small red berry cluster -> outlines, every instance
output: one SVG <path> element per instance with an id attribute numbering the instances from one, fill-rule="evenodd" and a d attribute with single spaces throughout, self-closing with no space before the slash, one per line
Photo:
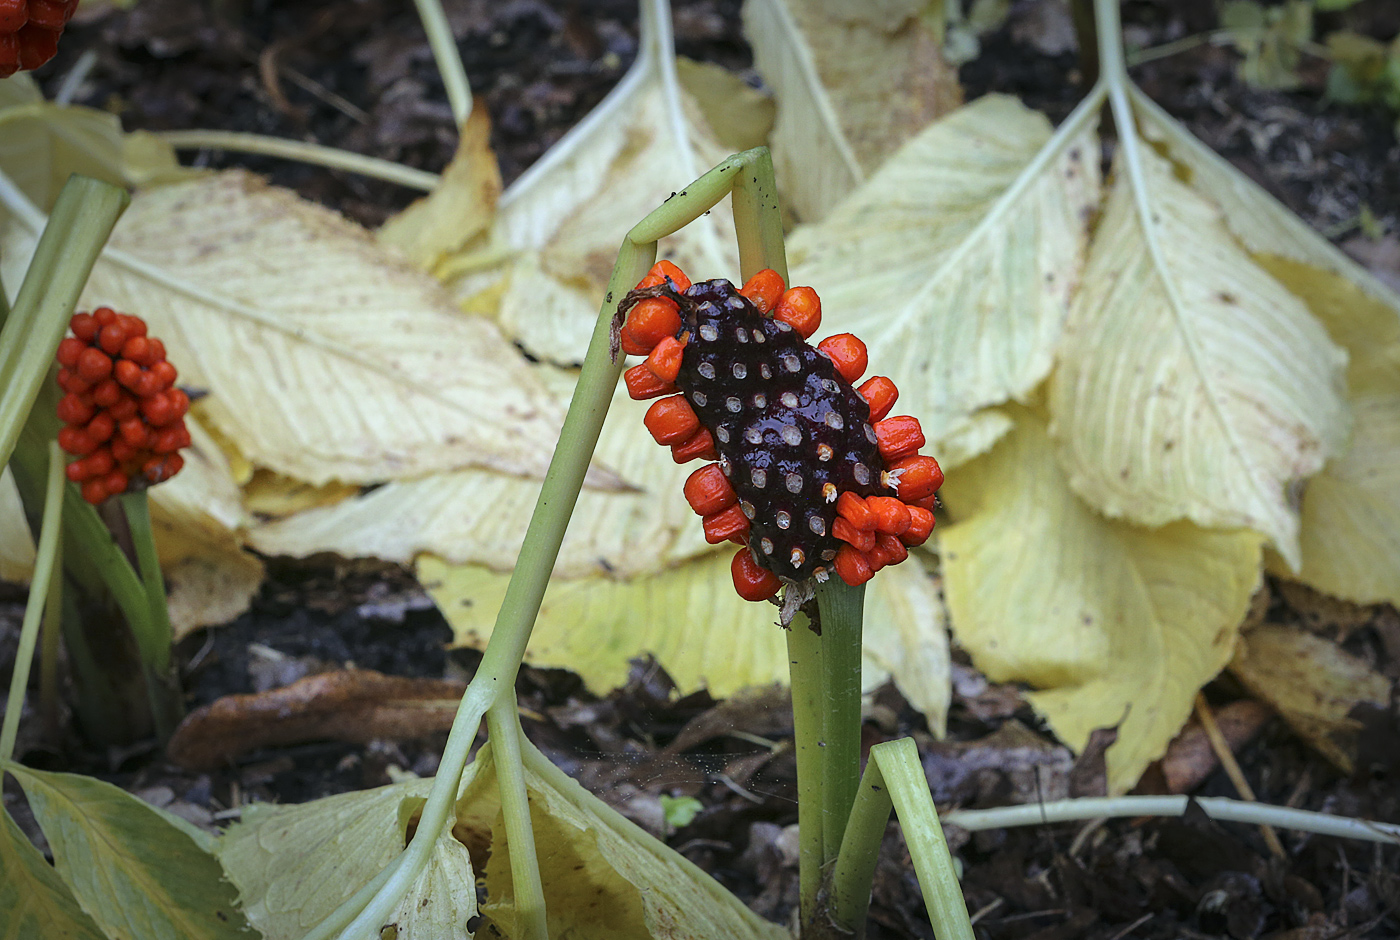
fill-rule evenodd
<path id="1" fill-rule="evenodd" d="M 923 543 L 931 533 L 942 472 L 934 458 L 917 454 L 926 441 L 918 421 L 910 416 L 887 417 L 899 393 L 890 378 L 876 376 L 855 387 L 867 365 L 866 346 L 852 334 L 832 335 L 813 348 L 805 342 L 821 325 L 821 302 L 811 287 L 786 288 L 780 274 L 762 270 L 737 291 L 724 279 L 692 284 L 680 269 L 666 261 L 658 263 L 619 306 L 628 315 L 619 336 L 623 351 L 648 358 L 623 376 L 632 399 L 656 399 L 643 420 L 656 442 L 671 447 L 675 461 L 712 460 L 689 477 L 683 495 L 702 519 L 708 542 L 732 540 L 744 546 L 730 565 L 737 593 L 752 601 L 770 599 L 784 583 L 800 585 L 836 574 L 849 585 L 861 585 L 882 567 L 905 561 L 909 548 Z"/>
<path id="2" fill-rule="evenodd" d="M 18 71 L 35 69 L 49 61 L 56 54 L 59 38 L 77 7 L 79 0 L 0 0 L 0 78 L 8 77 Z"/>
<path id="3" fill-rule="evenodd" d="M 192 442 L 183 418 L 191 404 L 188 395 L 174 384 L 177 370 L 168 362 L 162 341 L 148 336 L 144 320 L 103 307 L 90 313 L 76 313 L 69 322 L 73 336 L 63 339 L 58 348 L 58 382 L 66 393 L 58 403 L 57 414 L 66 426 L 58 433 L 58 443 L 65 451 L 78 457 L 66 469 L 68 479 L 81 485 L 82 496 L 93 505 L 134 488 L 141 489 L 172 477 L 184 466 L 178 451 Z"/>

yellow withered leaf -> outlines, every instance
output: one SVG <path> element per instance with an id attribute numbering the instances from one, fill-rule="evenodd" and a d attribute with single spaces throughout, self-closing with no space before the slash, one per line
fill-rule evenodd
<path id="1" fill-rule="evenodd" d="M 1169 163 L 1143 147 L 1137 174 L 1120 152 L 1117 179 L 1096 232 L 1081 290 L 1072 307 L 1050 392 L 1051 430 L 1075 492 L 1105 514 L 1153 526 L 1184 518 L 1204 527 L 1248 527 L 1267 536 L 1294 567 L 1300 562 L 1297 513 L 1288 489 L 1320 470 L 1326 458 L 1341 451 L 1350 428 L 1343 383 L 1344 357 L 1302 301 L 1255 264 L 1225 228 L 1219 209 L 1176 179 Z"/>
<path id="2" fill-rule="evenodd" d="M 525 361 L 487 320 L 456 313 L 439 286 L 426 275 L 380 249 L 368 233 L 339 216 L 239 171 L 139 192 L 119 224 L 82 297 L 85 307 L 103 304 L 141 315 L 164 342 L 185 383 L 209 391 L 202 404 L 210 421 L 252 462 L 318 485 L 332 479 L 366 484 L 471 465 L 542 475 L 562 417 L 557 401 L 542 388 Z M 17 254 L 32 235 L 11 224 L 6 249 Z"/>
<path id="3" fill-rule="evenodd" d="M 1004 424 L 988 426 L 978 412 L 985 407 L 1028 396 L 1048 372 L 1083 262 L 1087 218 L 1099 199 L 1096 147 L 1090 114 L 1054 137 L 1047 119 L 1006 96 L 987 96 L 945 117 L 914 138 L 820 224 L 797 229 L 790 242 L 793 283 L 813 286 L 823 300 L 823 332 L 852 331 L 868 344 L 872 372 L 891 376 L 901 392 L 897 410 L 918 417 L 930 442 L 927 451 L 944 461 L 944 441 L 991 446 L 994 435 L 968 431 L 971 424 L 1004 431 Z M 949 447 L 950 456 L 973 455 L 966 446 Z"/>
<path id="4" fill-rule="evenodd" d="M 745 32 L 753 47 L 756 66 L 777 98 L 778 112 L 772 135 L 775 167 L 784 199 L 803 221 L 820 221 L 845 195 L 861 185 L 900 145 L 933 120 L 962 102 L 955 68 L 944 60 L 938 36 L 926 20 L 924 0 L 898 0 L 855 4 L 829 0 L 748 0 L 743 9 Z"/>
<path id="5" fill-rule="evenodd" d="M 1024 681 L 1038 688 L 1029 698 L 1060 738 L 1078 751 L 1096 728 L 1121 725 L 1118 741 L 1107 754 L 1110 791 L 1123 792 L 1132 786 L 1148 763 L 1160 756 L 1190 714 L 1195 693 L 1229 661 L 1238 629 L 1260 577 L 1260 535 L 1246 531 L 1209 531 L 1181 521 L 1155 530 L 1103 518 L 1074 495 L 1057 463 L 1041 417 L 1015 408 L 1016 428 L 993 449 L 950 477 L 943 491 L 956 523 L 938 532 L 946 595 L 955 636 L 992 681 Z"/>

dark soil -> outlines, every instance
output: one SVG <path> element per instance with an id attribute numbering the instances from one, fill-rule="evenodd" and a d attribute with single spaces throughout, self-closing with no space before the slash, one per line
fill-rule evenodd
<path id="1" fill-rule="evenodd" d="M 50 95 L 84 52 L 96 57 L 74 100 L 119 113 L 128 129 L 223 128 L 311 140 L 434 170 L 444 167 L 456 142 L 441 85 L 410 5 L 379 0 L 185 2 L 145 0 L 128 13 L 106 9 L 73 25 L 56 60 L 39 74 Z M 1216 825 L 1195 812 L 1180 820 L 1128 820 L 949 835 L 965 868 L 964 889 L 985 940 L 1196 938 L 1308 940 L 1400 937 L 1400 849 L 1283 833 L 1286 858 L 1275 858 L 1252 827 Z M 703 693 L 679 697 L 662 669 L 639 659 L 627 686 L 599 699 L 568 672 L 524 669 L 518 688 L 530 736 L 563 768 L 699 864 L 765 916 L 787 922 L 797 898 L 791 831 L 796 815 L 790 712 L 784 695 L 772 691 L 719 704 Z M 1324 64 L 1307 59 L 1296 92 L 1255 91 L 1236 79 L 1234 51 L 1208 44 L 1138 67 L 1134 74 L 1156 101 L 1313 224 L 1349 246 L 1363 206 L 1393 233 L 1400 224 L 1400 161 L 1391 116 L 1378 108 L 1341 108 L 1323 100 Z M 349 665 L 405 676 L 470 676 L 477 654 L 444 651 L 451 632 L 408 575 L 396 568 L 321 562 L 270 564 L 268 581 L 250 611 L 231 624 L 191 637 L 179 649 L 190 707 Z M 602 98 L 636 55 L 635 3 L 461 0 L 447 4 L 474 88 L 493 118 L 492 141 L 508 183 Z M 204 825 L 215 825 L 250 800 L 293 802 L 388 782 L 394 770 L 434 773 L 441 737 L 363 745 L 328 743 L 253 752 L 210 774 L 180 771 L 145 748 L 97 753 L 72 733 L 61 743 L 25 735 L 22 755 L 36 765 L 97 773 Z M 991 686 L 958 654 L 948 740 L 935 743 L 919 715 L 890 687 L 877 694 L 863 730 L 867 745 L 906 734 L 917 738 L 939 804 L 978 807 L 1032 801 L 1094 774 L 1043 731 L 1016 688 Z M 1237 756 L 1261 801 L 1400 822 L 1400 735 L 1393 713 L 1368 714 L 1356 777 L 1343 777 L 1274 718 Z M 1074 106 L 1088 71 L 1073 49 L 1044 50 L 1025 27 L 1039 3 L 1023 1 L 960 74 L 969 99 L 990 91 L 1014 92 L 1058 121 Z M 417 195 L 389 185 L 279 161 L 206 152 L 189 155 L 202 166 L 247 166 L 372 226 Z M 871 937 L 931 937 L 903 840 L 891 824 L 875 884 Z M 675 3 L 680 51 L 752 75 L 735 0 L 690 0 Z M 1128 2 L 1123 15 L 1134 44 L 1155 45 L 1214 28 L 1215 4 L 1190 2 Z M 1347 643 L 1393 678 L 1400 674 L 1396 612 L 1383 607 L 1346 630 Z M 1386 0 L 1365 0 L 1319 26 L 1349 25 L 1388 41 L 1400 25 Z M 12 661 L 18 594 L 0 595 L 0 676 Z M 704 809 L 678 830 L 666 824 L 659 796 L 697 796 Z M 1199 795 L 1237 795 L 1218 769 L 1193 791 Z M 1217 707 L 1245 696 L 1226 679 L 1206 690 Z M 1275 596 L 1274 617 L 1300 620 L 1305 614 Z M 6 804 L 37 838 L 22 802 L 7 791 Z M 1308 626 L 1336 636 L 1342 628 L 1323 619 Z"/>

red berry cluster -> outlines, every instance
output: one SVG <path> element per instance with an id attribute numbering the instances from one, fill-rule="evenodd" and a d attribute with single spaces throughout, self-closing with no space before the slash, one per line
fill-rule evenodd
<path id="1" fill-rule="evenodd" d="M 176 370 L 166 359 L 162 341 L 147 336 L 147 325 L 139 317 L 121 314 L 104 307 L 91 313 L 76 313 L 69 322 L 73 336 L 63 340 L 58 347 L 58 382 L 66 393 L 58 404 L 58 416 L 66 425 L 57 436 L 63 450 L 80 458 L 67 465 L 67 479 L 82 484 L 82 496 L 94 505 L 134 487 L 138 489 L 169 479 L 184 466 L 178 451 L 192 441 L 183 419 L 191 402 L 186 392 L 174 386 Z"/>
<path id="2" fill-rule="evenodd" d="M 59 38 L 78 5 L 78 0 L 0 0 L 0 78 L 5 78 L 21 70 L 33 70 L 47 62 L 55 55 Z"/>
<path id="3" fill-rule="evenodd" d="M 797 586 L 835 574 L 848 584 L 861 585 L 884 566 L 900 563 L 931 534 L 942 472 L 934 458 L 917 453 L 926 442 L 918 420 L 909 416 L 887 417 L 899 393 L 889 378 L 876 376 L 855 387 L 868 365 L 865 345 L 852 334 L 832 335 L 814 347 L 805 342 L 821 324 L 820 300 L 810 287 L 787 288 L 776 271 L 762 270 L 738 291 L 725 279 L 692 283 L 680 269 L 665 261 L 658 263 L 619 306 L 627 316 L 619 338 L 623 351 L 648 358 L 624 374 L 630 396 L 637 400 L 656 399 L 643 420 L 656 442 L 670 446 L 678 464 L 697 459 L 714 461 L 694 472 L 685 485 L 685 498 L 702 518 L 708 542 L 731 540 L 744 546 L 733 560 L 732 573 L 738 594 L 754 602 L 772 597 L 784 583 Z"/>

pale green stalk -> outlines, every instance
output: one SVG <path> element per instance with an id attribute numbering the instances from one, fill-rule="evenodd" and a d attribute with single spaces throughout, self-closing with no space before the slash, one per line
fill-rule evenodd
<path id="1" fill-rule="evenodd" d="M 168 614 L 168 606 L 150 518 L 148 498 L 145 490 L 121 495 L 120 501 L 128 526 L 150 612 L 140 623 L 132 626 L 143 661 L 152 669 L 163 675 L 169 671 L 173 633 Z"/>
<path id="2" fill-rule="evenodd" d="M 1158 796 L 1123 796 L 1119 797 L 1087 798 L 981 810 L 957 810 L 944 815 L 944 822 L 971 831 L 1103 818 L 1153 816 L 1180 816 L 1194 803 L 1213 819 L 1258 825 L 1266 825 L 1329 836 L 1400 845 L 1400 824 L 1360 820 L 1297 809 L 1216 797 Z"/>
<path id="3" fill-rule="evenodd" d="M 736 177 L 751 172 L 766 150 L 759 149 L 731 156 L 649 215 L 630 232 L 622 244 L 565 422 L 483 659 L 462 698 L 439 768 L 414 838 L 401 856 L 308 934 L 305 940 L 322 940 L 334 936 L 347 940 L 372 937 L 426 866 L 436 840 L 454 806 L 470 750 L 482 717 L 500 697 L 513 694 L 514 681 L 623 365 L 612 358 L 612 322 L 619 300 L 654 264 L 657 239 L 672 234 L 708 211 L 733 188 Z M 741 269 L 748 274 L 761 269 L 769 259 L 754 252 L 772 249 L 766 237 L 754 237 L 747 252 L 741 242 Z M 736 220 L 738 226 L 765 229 L 754 220 Z M 755 202 L 763 202 L 772 185 L 759 190 Z"/>
<path id="4" fill-rule="evenodd" d="M 309 142 L 274 137 L 254 133 L 196 129 L 159 132 L 157 136 L 176 149 L 212 149 L 276 157 L 358 174 L 426 192 L 432 190 L 440 180 L 439 175 L 386 160 Z"/>
<path id="5" fill-rule="evenodd" d="M 822 640 L 810 628 L 807 616 L 799 614 L 788 628 L 787 645 L 794 726 L 794 741 L 798 794 L 799 870 L 800 910 L 803 924 L 815 915 L 826 854 L 822 822 L 824 805 L 823 744 L 825 705 L 822 682 Z"/>
<path id="6" fill-rule="evenodd" d="M 65 481 L 63 456 L 55 441 L 48 447 L 49 463 L 45 491 L 45 506 L 34 570 L 17 648 L 3 723 L 0 727 L 0 766 L 13 758 L 19 722 L 43 613 L 46 607 L 50 582 L 54 578 L 58 564 L 63 505 L 62 492 Z"/>
<path id="7" fill-rule="evenodd" d="M 422 22 L 440 74 L 456 124 L 459 129 L 464 126 L 472 110 L 472 94 L 458 48 L 440 0 L 415 0 L 415 4 Z"/>
<path id="8" fill-rule="evenodd" d="M 522 756 L 522 741 L 524 737 L 514 696 L 500 696 L 487 713 L 487 721 L 509 851 L 518 940 L 549 940 L 546 904 L 539 867 Z"/>
<path id="9" fill-rule="evenodd" d="M 856 797 L 860 772 L 861 672 L 864 586 L 852 587 L 834 575 L 817 587 L 816 594 L 822 629 L 822 679 L 824 726 L 821 754 L 823 782 L 821 823 L 825 865 L 834 860 L 842 843 L 846 824 Z"/>

